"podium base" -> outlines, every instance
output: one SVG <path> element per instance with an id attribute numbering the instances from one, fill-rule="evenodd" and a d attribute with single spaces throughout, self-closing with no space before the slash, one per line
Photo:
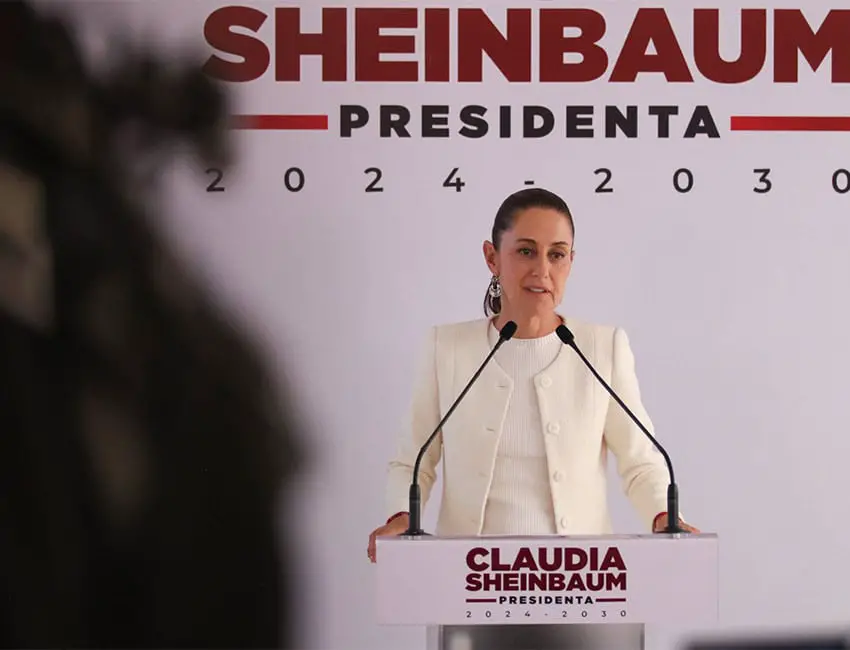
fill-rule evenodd
<path id="1" fill-rule="evenodd" d="M 500 625 L 432 626 L 427 627 L 427 650 L 644 650 L 644 624 L 564 624 L 558 625 L 534 624 Z"/>

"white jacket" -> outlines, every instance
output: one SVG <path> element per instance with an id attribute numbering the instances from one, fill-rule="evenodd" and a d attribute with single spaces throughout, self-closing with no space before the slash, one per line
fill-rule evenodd
<path id="1" fill-rule="evenodd" d="M 669 474 L 663 457 L 601 386 L 571 348 L 565 345 L 552 365 L 534 377 L 544 434 L 558 533 L 566 535 L 595 535 L 612 533 L 607 500 L 607 450 L 614 452 L 625 492 L 649 530 L 656 515 L 665 511 Z M 443 493 L 436 534 L 443 536 L 471 536 L 480 534 L 498 443 L 512 390 L 512 380 L 492 359 L 422 458 L 419 477 L 424 511 L 442 459 Z M 408 497 L 414 462 L 419 449 L 490 351 L 488 336 L 488 319 L 432 327 L 426 343 L 422 366 L 412 401 L 409 425 L 400 438 L 397 454 L 389 464 L 386 498 L 388 516 L 409 509 Z M 626 333 L 620 328 L 588 324 L 564 317 L 579 347 L 592 365 L 654 436 L 653 426 L 641 402 L 633 355 Z"/>

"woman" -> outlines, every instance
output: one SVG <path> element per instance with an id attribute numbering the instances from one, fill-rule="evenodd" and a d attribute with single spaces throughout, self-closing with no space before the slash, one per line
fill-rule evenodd
<path id="1" fill-rule="evenodd" d="M 510 320 L 519 326 L 513 338 L 500 348 L 432 444 L 419 468 L 423 504 L 428 500 L 441 454 L 446 468 L 437 535 L 545 535 L 610 534 L 611 528 L 606 495 L 606 462 L 608 449 L 616 456 L 625 492 L 650 531 L 666 527 L 666 490 L 670 478 L 662 456 L 555 333 L 562 322 L 576 335 L 576 343 L 604 378 L 651 431 L 651 423 L 641 403 L 632 352 L 623 329 L 583 323 L 560 315 L 557 310 L 574 261 L 574 223 L 568 207 L 560 197 L 544 189 L 530 188 L 507 197 L 496 215 L 491 241 L 484 244 L 484 256 L 492 277 L 485 301 L 486 319 L 432 328 L 425 352 L 424 366 L 413 401 L 410 428 L 403 436 L 397 456 L 390 463 L 387 490 L 389 520 L 370 535 L 368 555 L 375 562 L 375 537 L 402 534 L 408 526 L 407 506 L 413 466 L 418 450 L 497 340 L 500 328 Z"/>

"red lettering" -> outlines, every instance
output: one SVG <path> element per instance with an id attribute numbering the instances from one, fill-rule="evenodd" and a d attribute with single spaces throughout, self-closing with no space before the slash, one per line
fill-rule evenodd
<path id="1" fill-rule="evenodd" d="M 482 587 L 483 591 L 497 590 L 501 590 L 501 578 L 502 574 L 496 573 L 486 573 L 481 577 L 483 578 Z"/>
<path id="2" fill-rule="evenodd" d="M 465 590 L 473 592 L 482 591 L 587 591 L 596 592 L 603 591 L 626 590 L 627 575 L 625 571 L 617 573 L 589 571 L 585 573 L 573 572 L 545 573 L 508 572 L 474 573 L 467 574 Z"/>
<path id="3" fill-rule="evenodd" d="M 537 571 L 538 569 L 533 555 L 531 549 L 527 548 L 521 548 L 518 552 L 516 557 L 512 566 L 512 571 L 518 571 L 523 569 L 527 569 L 533 571 Z"/>
<path id="4" fill-rule="evenodd" d="M 605 557 L 598 569 L 600 571 L 608 571 L 612 569 L 616 569 L 622 571 L 626 571 L 626 565 L 618 548 L 612 547 L 607 550 Z"/>
<path id="5" fill-rule="evenodd" d="M 626 573 L 613 574 L 610 573 L 606 574 L 606 587 L 608 591 L 612 591 L 618 589 L 625 591 L 626 589 Z"/>
<path id="6" fill-rule="evenodd" d="M 640 8 L 637 13 L 610 78 L 611 82 L 634 82 L 640 72 L 658 72 L 663 73 L 668 82 L 692 82 L 693 79 L 664 8 Z M 650 44 L 654 45 L 656 53 L 651 55 L 647 51 Z"/>
<path id="7" fill-rule="evenodd" d="M 507 28 L 505 37 L 490 20 L 483 9 L 460 8 L 458 12 L 458 82 L 481 82 L 483 78 L 483 54 L 486 53 L 509 82 L 531 82 L 531 11 L 527 9 L 506 9 Z"/>
<path id="8" fill-rule="evenodd" d="M 588 557 L 586 552 L 580 549 L 570 548 L 565 549 L 564 558 L 564 569 L 568 571 L 577 571 L 585 567 L 588 562 Z"/>
<path id="9" fill-rule="evenodd" d="M 487 570 L 508 572 L 569 571 L 579 571 L 585 569 L 592 571 L 627 570 L 619 548 L 613 547 L 606 548 L 600 562 L 601 549 L 594 547 L 587 550 L 573 547 L 559 548 L 543 548 L 533 549 L 526 547 L 520 547 L 511 559 L 502 559 L 500 547 L 489 549 L 477 547 L 470 550 L 466 557 L 467 566 L 474 571 L 483 571 Z M 492 561 L 488 564 L 485 558 L 489 555 Z"/>
<path id="10" fill-rule="evenodd" d="M 830 10 L 817 32 L 813 31 L 800 9 L 776 9 L 774 16 L 774 81 L 779 82 L 787 82 L 794 83 L 798 81 L 798 52 L 802 54 L 815 72 L 831 51 L 832 72 L 831 77 L 833 83 L 850 83 L 850 10 Z"/>
<path id="11" fill-rule="evenodd" d="M 507 571 L 511 569 L 511 565 L 502 562 L 500 556 L 500 548 L 495 548 L 491 550 L 491 559 L 492 557 L 491 567 L 493 571 Z"/>
<path id="12" fill-rule="evenodd" d="M 763 9 L 742 9 L 741 14 L 741 53 L 736 61 L 725 61 L 720 54 L 720 26 L 719 9 L 694 9 L 694 54 L 696 66 L 705 78 L 718 83 L 742 83 L 755 78 L 764 66 L 767 52 L 767 12 Z"/>
<path id="13" fill-rule="evenodd" d="M 414 54 L 417 48 L 414 35 L 393 35 L 381 34 L 381 30 L 387 28 L 416 28 L 418 23 L 417 8 L 356 8 L 355 13 L 355 34 L 356 38 L 355 67 L 355 80 L 365 82 L 418 82 L 418 61 L 381 61 L 381 54 Z"/>
<path id="14" fill-rule="evenodd" d="M 551 558 L 547 552 L 548 549 L 540 547 L 538 555 L 538 562 L 541 569 L 545 571 L 555 571 L 561 569 L 562 557 L 562 549 L 558 548 L 552 549 Z"/>
<path id="15" fill-rule="evenodd" d="M 606 585 L 606 574 L 602 573 L 589 573 L 587 576 L 586 583 L 587 589 L 591 591 L 599 591 L 604 589 Z"/>
<path id="16" fill-rule="evenodd" d="M 547 589 L 547 587 L 550 583 L 550 578 L 559 578 L 563 579 L 563 574 L 537 573 L 531 573 L 526 576 L 527 578 L 525 584 L 521 585 L 521 590 L 536 590 Z"/>
<path id="17" fill-rule="evenodd" d="M 599 78 L 607 71 L 608 61 L 607 53 L 598 43 L 605 34 L 606 24 L 604 17 L 596 11 L 589 9 L 541 9 L 539 21 L 540 56 L 539 61 L 539 81 L 544 82 L 588 82 Z M 581 62 L 568 63 L 564 61 L 564 53 L 579 53 L 582 57 Z M 565 37 L 564 27 L 578 27 L 582 33 L 578 36 Z"/>
<path id="18" fill-rule="evenodd" d="M 586 589 L 584 582 L 580 574 L 574 573 L 570 575 L 570 579 L 565 589 L 569 591 L 577 590 L 581 591 L 585 591 Z"/>
<path id="19" fill-rule="evenodd" d="M 322 32 L 307 34 L 300 32 L 300 7 L 280 7 L 275 9 L 275 42 L 276 46 L 275 69 L 275 81 L 301 81 L 301 59 L 302 55 L 319 55 L 322 59 L 322 81 L 346 81 L 347 77 L 347 17 L 345 8 L 322 8 Z"/>
<path id="20" fill-rule="evenodd" d="M 369 7 L 353 9 L 354 62 L 353 80 L 364 82 L 452 82 L 452 59 L 456 55 L 457 69 L 454 78 L 461 82 L 482 82 L 485 54 L 510 84 L 532 82 L 533 9 L 505 9 L 505 33 L 494 23 L 486 9 L 466 8 Z M 274 59 L 276 81 L 300 81 L 302 56 L 320 56 L 323 81 L 348 81 L 348 8 L 342 7 L 321 8 L 322 27 L 318 33 L 303 33 L 300 7 L 276 7 L 272 55 L 271 40 L 257 36 L 270 15 L 252 7 L 224 6 L 210 12 L 203 25 L 204 38 L 213 51 L 203 66 L 204 73 L 226 82 L 247 82 L 263 77 Z M 605 16 L 597 10 L 582 8 L 541 8 L 538 12 L 539 83 L 582 83 L 604 78 L 609 65 L 609 55 L 601 43 L 607 32 Z M 779 83 L 798 83 L 800 54 L 815 73 L 831 54 L 831 82 L 850 84 L 850 9 L 830 10 L 818 28 L 808 22 L 801 9 L 776 9 L 773 13 L 773 79 Z M 741 84 L 756 78 L 764 68 L 767 57 L 768 14 L 766 9 L 740 9 L 740 52 L 734 60 L 721 57 L 720 9 L 693 9 L 693 52 L 695 65 L 705 79 L 720 84 Z M 661 73 L 668 82 L 693 82 L 693 76 L 664 8 L 639 8 L 610 73 L 610 82 L 635 82 L 641 73 Z M 457 52 L 452 52 L 452 17 L 457 19 Z M 384 33 L 389 29 L 422 30 L 421 38 L 413 31 L 402 35 Z M 402 60 L 384 55 L 411 55 Z M 568 27 L 575 33 L 564 35 Z"/>
<path id="21" fill-rule="evenodd" d="M 468 553 L 466 559 L 467 566 L 473 571 L 486 571 L 489 567 L 486 561 L 481 562 L 476 560 L 479 557 L 485 557 L 489 554 L 486 549 L 479 547 L 474 547 Z"/>
<path id="22" fill-rule="evenodd" d="M 270 65 L 270 52 L 263 41 L 250 35 L 233 32 L 232 27 L 241 27 L 257 33 L 267 19 L 267 15 L 261 11 L 248 7 L 226 6 L 215 10 L 206 18 L 203 31 L 206 42 L 213 48 L 221 52 L 241 57 L 243 61 L 235 62 L 226 60 L 214 54 L 210 56 L 203 66 L 204 73 L 225 82 L 241 82 L 252 81 L 262 76 Z"/>
<path id="23" fill-rule="evenodd" d="M 425 10 L 425 81 L 432 82 L 450 82 L 450 9 L 435 9 L 431 8 Z"/>

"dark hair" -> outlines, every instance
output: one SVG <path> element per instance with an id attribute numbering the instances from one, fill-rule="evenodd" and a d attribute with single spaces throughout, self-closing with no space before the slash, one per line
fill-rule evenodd
<path id="1" fill-rule="evenodd" d="M 141 52 L 124 55 L 108 78 L 91 75 L 69 28 L 21 1 L 0 4 L 0 305 L 0 647 L 289 647 L 295 615 L 291 574 L 296 568 L 285 552 L 296 529 L 284 492 L 304 458 L 295 420 L 260 351 L 211 298 L 153 226 L 141 197 L 152 188 L 143 163 L 171 162 L 173 147 L 187 141 L 208 165 L 225 163 L 225 98 L 191 61 L 181 67 Z M 49 308 L 33 309 L 25 284 L 1 281 L 6 271 L 37 279 Z M 48 251 L 49 264 L 36 260 L 32 250 Z"/>
<path id="2" fill-rule="evenodd" d="M 498 251 L 503 233 L 513 227 L 516 218 L 519 213 L 530 208 L 547 208 L 552 209 L 564 215 L 568 221 L 573 237 L 575 236 L 575 225 L 570 209 L 564 200 L 556 194 L 543 188 L 527 188 L 513 193 L 504 200 L 498 210 L 492 227 L 491 240 L 494 246 Z M 491 296 L 488 289 L 484 302 L 485 315 L 498 314 L 501 310 L 501 298 Z"/>

